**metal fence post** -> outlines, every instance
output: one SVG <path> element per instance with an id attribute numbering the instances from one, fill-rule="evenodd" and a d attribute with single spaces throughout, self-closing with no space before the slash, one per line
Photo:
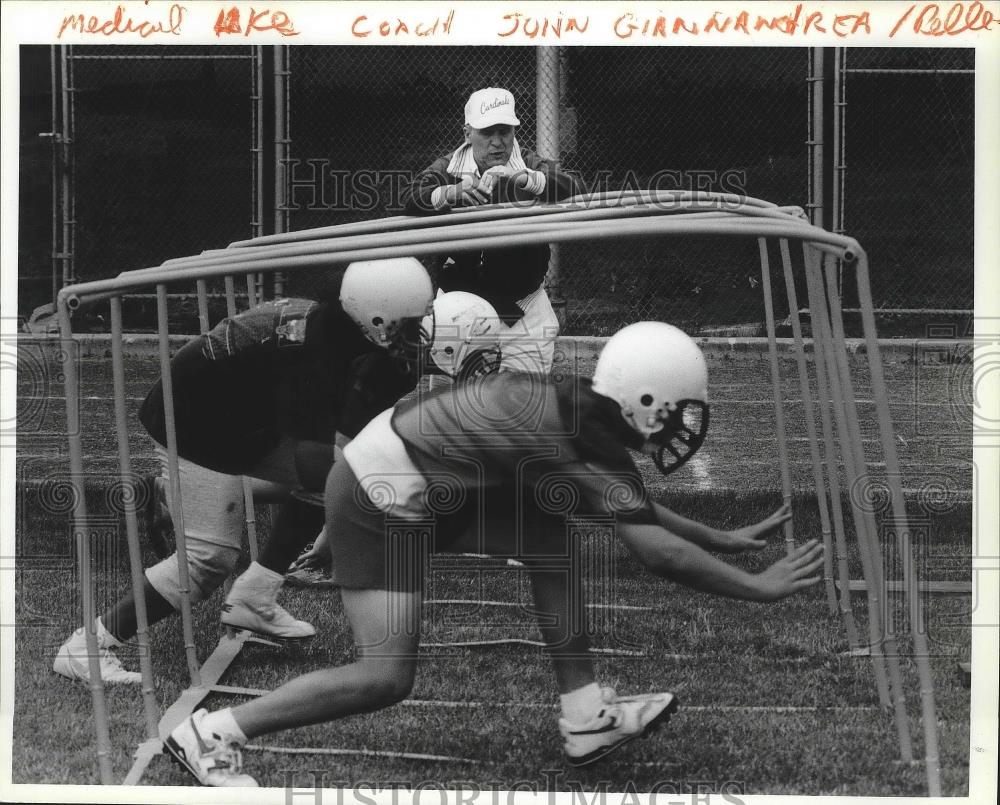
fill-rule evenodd
<path id="1" fill-rule="evenodd" d="M 51 248 L 52 294 L 53 310 L 60 285 L 60 270 L 61 258 L 59 246 L 61 226 L 59 213 L 62 163 L 59 112 L 60 107 L 58 89 L 60 87 L 59 46 L 50 46 L 51 119 L 51 125 L 48 134 L 51 144 Z"/>
<path id="2" fill-rule="evenodd" d="M 287 231 L 288 223 L 289 188 L 287 159 L 290 140 L 289 132 L 290 116 L 288 91 L 290 71 L 290 54 L 287 46 L 274 46 L 274 99 L 275 180 L 274 233 L 281 233 Z M 281 271 L 274 274 L 274 297 L 282 296 L 284 292 L 284 279 Z"/>
<path id="3" fill-rule="evenodd" d="M 263 46 L 253 46 L 251 52 L 251 130 L 252 134 L 251 151 L 251 185 L 252 209 L 251 232 L 253 238 L 264 235 L 264 196 L 263 185 L 264 163 L 263 96 L 264 88 L 263 65 Z"/>
<path id="4" fill-rule="evenodd" d="M 539 47 L 536 51 L 536 144 L 538 155 L 558 163 L 560 157 L 559 140 L 559 109 L 560 105 L 559 52 L 558 47 Z M 560 250 L 558 244 L 552 244 L 547 283 L 552 305 L 562 328 L 565 318 L 565 301 L 561 288 L 560 265 Z"/>
<path id="5" fill-rule="evenodd" d="M 822 48 L 811 48 L 809 52 L 809 72 L 807 80 L 809 84 L 809 132 L 807 144 L 809 148 L 810 160 L 808 203 L 810 221 L 816 226 L 823 227 L 823 202 L 824 192 L 823 175 L 824 159 L 823 136 L 824 56 Z"/>
<path id="6" fill-rule="evenodd" d="M 75 181 L 73 159 L 74 137 L 74 104 L 73 95 L 72 46 L 60 46 L 61 77 L 61 121 L 62 125 L 60 138 L 61 172 L 61 204 L 62 240 L 60 249 L 62 266 L 62 283 L 64 287 L 76 282 L 75 259 Z"/>

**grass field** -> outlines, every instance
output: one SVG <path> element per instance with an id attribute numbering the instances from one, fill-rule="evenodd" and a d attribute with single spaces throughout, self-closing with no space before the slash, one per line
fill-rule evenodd
<path id="1" fill-rule="evenodd" d="M 270 736 L 259 742 L 263 747 L 326 747 L 342 754 L 307 755 L 252 749 L 246 753 L 246 769 L 270 786 L 325 784 L 495 789 L 689 792 L 694 789 L 771 794 L 919 795 L 925 792 L 923 767 L 899 765 L 893 719 L 879 707 L 869 660 L 844 655 L 847 645 L 839 617 L 829 616 L 822 587 L 776 605 L 759 605 L 714 598 L 654 579 L 617 549 L 615 587 L 591 590 L 591 598 L 633 608 L 592 611 L 595 647 L 631 651 L 629 655 L 594 655 L 602 680 L 624 693 L 675 690 L 683 706 L 667 728 L 585 771 L 571 770 L 562 759 L 556 725 L 557 699 L 546 657 L 537 647 L 448 648 L 429 645 L 455 641 L 538 638 L 521 604 L 530 601 L 521 572 L 487 560 L 476 565 L 442 557 L 432 577 L 431 598 L 505 602 L 511 606 L 429 605 L 424 612 L 425 646 L 412 699 L 388 711 Z M 65 497 L 64 403 L 57 370 L 43 347 L 32 372 L 19 373 L 19 418 L 34 426 L 19 437 L 18 553 L 13 782 L 97 783 L 89 691 L 51 674 L 51 657 L 80 616 Z M 901 360 L 886 367 L 904 475 L 914 515 L 923 525 L 918 557 L 924 578 L 970 579 L 972 468 L 966 367 L 962 363 Z M 771 511 L 780 500 L 768 365 L 753 354 L 711 357 L 712 429 L 702 456 L 666 483 L 647 463 L 640 466 L 655 496 L 684 514 L 719 525 L 749 522 Z M 107 525 L 100 545 L 99 610 L 129 586 L 123 524 L 114 507 L 115 440 L 111 418 L 109 361 L 99 354 L 82 364 L 82 399 L 89 511 Z M 970 656 L 969 596 L 934 596 L 926 601 L 940 733 L 944 794 L 965 795 L 968 783 L 969 694 L 957 665 Z M 337 593 L 285 590 L 282 601 L 292 612 L 318 625 L 319 635 L 307 646 L 282 650 L 250 644 L 222 681 L 237 686 L 270 688 L 309 669 L 348 661 L 351 647 Z M 802 540 L 820 532 L 814 502 L 807 494 L 801 405 L 793 383 L 782 388 L 796 488 L 796 536 Z M 115 776 L 123 778 L 142 734 L 140 696 L 135 690 L 108 690 Z M 174 619 L 152 629 L 158 700 L 165 708 L 187 684 L 179 623 Z M 205 659 L 218 638 L 219 594 L 194 610 L 200 658 Z M 150 356 L 132 356 L 126 365 L 132 414 L 157 369 Z M 151 764 L 143 783 L 188 786 L 192 781 L 161 757 Z M 913 663 L 903 659 L 916 755 L 923 751 Z M 138 471 L 153 469 L 151 444 L 133 418 L 129 436 Z M 868 379 L 858 372 L 857 393 L 866 438 L 873 437 Z M 773 560 L 782 548 L 776 543 L 762 556 L 744 560 L 758 567 Z M 853 596 L 855 614 L 864 625 L 864 597 Z M 783 376 L 794 379 L 794 362 L 782 361 Z M 400 757 L 399 752 L 438 756 L 434 760 Z M 259 510 L 259 526 L 266 539 L 267 512 Z M 851 553 L 852 577 L 860 578 L 859 561 Z M 207 702 L 213 708 L 231 699 L 215 696 Z M 125 652 L 126 666 L 137 668 L 136 656 Z"/>

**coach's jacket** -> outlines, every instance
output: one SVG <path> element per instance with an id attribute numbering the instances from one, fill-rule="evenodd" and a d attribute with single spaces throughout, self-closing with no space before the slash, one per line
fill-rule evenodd
<path id="1" fill-rule="evenodd" d="M 547 244 L 469 252 L 458 252 L 443 256 L 441 265 L 433 272 L 438 285 L 444 291 L 461 290 L 477 294 L 491 303 L 505 322 L 511 325 L 524 315 L 516 303 L 539 288 L 548 269 L 550 250 Z M 579 182 L 573 177 L 558 170 L 553 162 L 542 158 L 532 151 L 522 151 L 523 159 L 527 169 L 543 172 L 546 181 L 542 194 L 537 196 L 514 186 L 512 177 L 502 178 L 494 184 L 490 203 L 519 202 L 523 204 L 534 200 L 552 202 L 568 198 L 582 192 Z M 431 197 L 436 188 L 461 183 L 461 177 L 448 173 L 452 154 L 439 158 L 419 174 L 402 193 L 406 214 L 423 215 L 436 213 Z"/>

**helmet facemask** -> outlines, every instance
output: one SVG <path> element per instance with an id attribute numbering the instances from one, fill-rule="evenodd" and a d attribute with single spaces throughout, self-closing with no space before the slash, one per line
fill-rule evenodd
<path id="1" fill-rule="evenodd" d="M 675 407 L 667 412 L 667 418 L 661 420 L 662 427 L 648 435 L 648 440 L 655 448 L 652 457 L 657 469 L 664 475 L 670 474 L 685 464 L 697 451 L 703 443 L 707 432 L 709 420 L 709 407 L 707 403 L 694 399 L 685 399 L 677 402 Z M 668 451 L 673 458 L 669 462 L 664 459 Z"/>
<path id="2" fill-rule="evenodd" d="M 424 324 L 424 317 L 408 317 L 401 320 L 398 326 L 387 333 L 387 339 L 386 348 L 390 355 L 407 374 L 415 374 L 422 371 L 421 358 L 425 349 L 429 346 L 431 337 Z"/>
<path id="3" fill-rule="evenodd" d="M 460 382 L 473 378 L 494 373 L 499 371 L 502 356 L 499 348 L 494 346 L 470 350 L 462 358 L 461 364 L 455 377 Z"/>

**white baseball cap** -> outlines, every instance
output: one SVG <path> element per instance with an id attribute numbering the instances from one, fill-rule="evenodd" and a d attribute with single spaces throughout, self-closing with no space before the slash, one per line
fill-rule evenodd
<path id="1" fill-rule="evenodd" d="M 503 124 L 515 126 L 520 125 L 520 121 L 515 115 L 515 103 L 513 95 L 507 89 L 488 87 L 472 93 L 465 107 L 465 122 L 473 128 L 478 129 L 488 128 L 494 125 Z"/>

